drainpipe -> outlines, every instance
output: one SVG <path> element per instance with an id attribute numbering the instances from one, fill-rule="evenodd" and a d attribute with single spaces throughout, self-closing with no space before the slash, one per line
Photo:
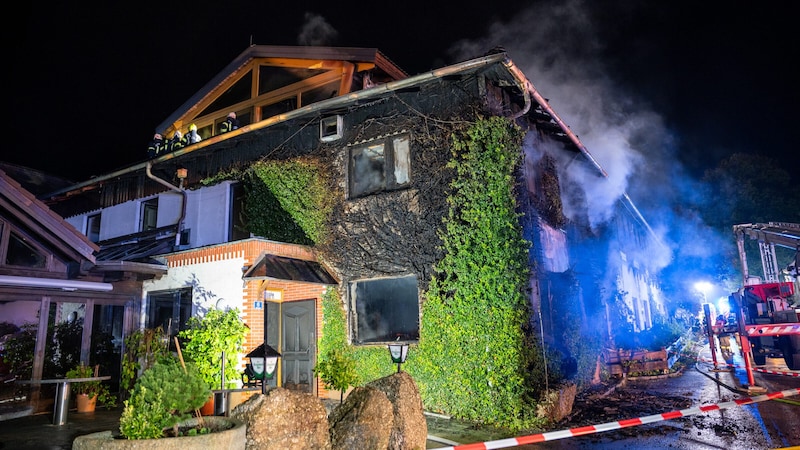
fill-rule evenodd
<path id="1" fill-rule="evenodd" d="M 147 177 L 172 190 L 179 193 L 182 197 L 181 213 L 176 225 L 176 235 L 175 246 L 181 245 L 180 244 L 181 233 L 186 213 L 187 195 L 183 188 L 175 186 L 164 180 L 153 175 L 151 171 L 152 162 L 146 162 L 146 173 Z"/>

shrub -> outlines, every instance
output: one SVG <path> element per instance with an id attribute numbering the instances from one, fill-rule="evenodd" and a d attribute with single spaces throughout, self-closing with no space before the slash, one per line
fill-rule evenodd
<path id="1" fill-rule="evenodd" d="M 164 437 L 164 431 L 173 427 L 173 433 L 177 435 L 177 424 L 191 417 L 191 412 L 201 407 L 209 399 L 210 391 L 206 382 L 200 377 L 192 364 L 187 363 L 185 369 L 175 357 L 167 357 L 156 362 L 151 368 L 147 369 L 137 381 L 129 399 L 124 402 L 125 406 L 120 421 L 120 433 L 128 439 L 150 439 Z"/>
<path id="2" fill-rule="evenodd" d="M 223 351 L 225 355 L 225 370 L 226 388 L 235 387 L 235 382 L 240 379 L 240 372 L 238 368 L 239 355 L 242 351 L 246 335 L 249 330 L 240 318 L 238 309 L 233 308 L 226 311 L 211 308 L 203 317 L 197 316 L 192 317 L 188 320 L 187 328 L 179 333 L 179 338 L 186 340 L 182 345 L 182 351 L 187 360 L 193 362 L 199 375 L 207 384 L 210 389 L 215 389 L 221 387 L 221 358 Z"/>
<path id="3" fill-rule="evenodd" d="M 314 369 L 314 373 L 319 376 L 328 389 L 340 390 L 340 403 L 342 402 L 344 393 L 349 387 L 354 385 L 358 378 L 355 368 L 356 363 L 352 355 L 346 353 L 340 349 L 332 349 L 323 355 L 316 367 Z"/>

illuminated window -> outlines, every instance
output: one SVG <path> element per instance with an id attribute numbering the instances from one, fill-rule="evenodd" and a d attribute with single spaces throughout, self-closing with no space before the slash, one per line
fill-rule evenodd
<path id="1" fill-rule="evenodd" d="M 372 142 L 368 144 L 351 148 L 349 156 L 349 197 L 354 198 L 373 193 L 402 188 L 410 182 L 410 136 L 406 134 Z"/>
<path id="2" fill-rule="evenodd" d="M 414 341 L 419 339 L 419 303 L 417 277 L 412 275 L 398 278 L 383 278 L 358 281 L 350 284 L 350 297 L 355 310 L 354 325 L 355 334 L 353 342 L 360 344 L 389 342 L 398 340 L 403 341 Z"/>

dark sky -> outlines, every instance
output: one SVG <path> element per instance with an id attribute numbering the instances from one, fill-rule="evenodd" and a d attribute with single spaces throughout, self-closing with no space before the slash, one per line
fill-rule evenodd
<path id="1" fill-rule="evenodd" d="M 711 6 L 710 2 L 570 1 L 436 2 L 279 2 L 229 0 L 222 2 L 128 2 L 128 10 L 114 2 L 22 2 L 7 46 L 13 50 L 6 60 L 13 74 L 8 85 L 12 119 L 2 159 L 80 181 L 142 160 L 153 129 L 250 44 L 275 45 L 313 44 L 378 48 L 411 75 L 477 56 L 497 45 L 503 46 L 536 86 L 592 150 L 603 127 L 584 112 L 601 109 L 612 127 L 628 128 L 630 120 L 659 122 L 657 144 L 640 136 L 647 127 L 621 136 L 635 152 L 672 157 L 697 175 L 735 150 L 773 156 L 799 180 L 796 138 L 799 95 L 794 67 L 800 40 L 793 33 L 796 23 L 787 1 Z M 614 171 L 616 162 L 600 148 L 598 158 L 607 171 Z"/>

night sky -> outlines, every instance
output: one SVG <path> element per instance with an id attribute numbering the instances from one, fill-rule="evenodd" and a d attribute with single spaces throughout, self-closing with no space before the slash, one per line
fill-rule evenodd
<path id="1" fill-rule="evenodd" d="M 158 125 L 251 43 L 263 45 L 321 45 L 377 48 L 411 75 L 478 56 L 495 46 L 501 46 L 583 140 L 593 153 L 598 131 L 606 126 L 628 127 L 628 117 L 657 121 L 659 139 L 640 138 L 647 126 L 626 137 L 627 144 L 646 158 L 671 159 L 695 176 L 735 151 L 773 156 L 800 181 L 796 133 L 800 96 L 793 66 L 800 40 L 792 33 L 797 23 L 786 2 L 749 3 L 738 8 L 729 2 L 722 9 L 705 2 L 571 1 L 437 2 L 278 2 L 230 0 L 222 2 L 128 2 L 129 10 L 112 2 L 22 2 L 15 18 L 14 35 L 6 41 L 12 53 L 5 60 L 13 75 L 7 85 L 11 118 L 2 159 L 78 181 L 144 160 L 147 143 Z M 602 108 L 609 123 L 601 127 L 581 114 Z M 608 172 L 616 171 L 616 162 L 601 150 L 597 158 Z"/>

